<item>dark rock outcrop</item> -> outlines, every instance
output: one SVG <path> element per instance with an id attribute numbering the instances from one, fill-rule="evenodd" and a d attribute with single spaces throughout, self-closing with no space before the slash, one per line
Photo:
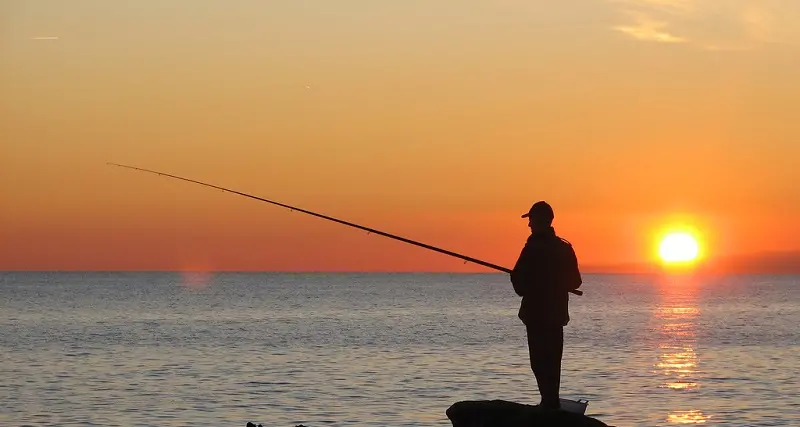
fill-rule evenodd
<path id="1" fill-rule="evenodd" d="M 561 410 L 553 411 L 542 411 L 535 406 L 500 400 L 493 400 L 489 401 L 465 401 L 457 402 L 447 409 L 446 414 L 452 423 L 453 427 L 609 427 L 608 425 L 596 419 L 584 415 Z"/>

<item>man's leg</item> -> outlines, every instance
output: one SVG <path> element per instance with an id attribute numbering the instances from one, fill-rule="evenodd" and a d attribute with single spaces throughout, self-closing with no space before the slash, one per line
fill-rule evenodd
<path id="1" fill-rule="evenodd" d="M 560 408 L 559 397 L 561 362 L 563 352 L 563 327 L 526 327 L 531 367 L 536 379 L 541 398 L 541 406 L 545 408 Z"/>
<path id="2" fill-rule="evenodd" d="M 543 351 L 544 344 L 542 341 L 541 331 L 537 328 L 526 325 L 527 340 L 529 353 L 530 365 L 536 380 L 538 389 L 541 395 L 543 396 L 543 386 L 545 385 L 543 376 L 542 361 L 544 356 Z"/>
<path id="3" fill-rule="evenodd" d="M 542 390 L 542 406 L 549 408 L 560 408 L 560 381 L 561 363 L 563 352 L 563 327 L 558 326 L 546 329 L 546 361 L 543 368 L 544 372 L 541 374 L 544 378 L 544 386 Z"/>

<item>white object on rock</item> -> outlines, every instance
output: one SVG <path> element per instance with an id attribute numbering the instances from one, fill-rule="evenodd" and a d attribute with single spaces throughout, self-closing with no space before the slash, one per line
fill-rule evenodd
<path id="1" fill-rule="evenodd" d="M 560 398 L 560 408 L 565 411 L 584 415 L 589 401 L 583 399 L 573 400 L 568 399 Z"/>

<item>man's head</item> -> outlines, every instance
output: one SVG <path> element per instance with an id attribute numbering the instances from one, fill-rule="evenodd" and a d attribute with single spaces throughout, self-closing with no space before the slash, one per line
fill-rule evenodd
<path id="1" fill-rule="evenodd" d="M 551 227 L 554 216 L 553 208 L 547 203 L 543 201 L 538 201 L 532 205 L 530 209 L 527 213 L 522 215 L 522 218 L 528 218 L 528 224 L 532 231 L 535 232 L 543 230 Z"/>

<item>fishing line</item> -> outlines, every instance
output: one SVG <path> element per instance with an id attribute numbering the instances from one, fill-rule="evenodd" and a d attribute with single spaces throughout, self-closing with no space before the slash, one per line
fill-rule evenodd
<path id="1" fill-rule="evenodd" d="M 307 210 L 279 202 L 219 186 L 167 173 L 131 166 L 109 162 L 110 165 L 136 170 L 185 181 L 201 185 L 250 198 L 286 208 L 292 211 L 296 211 L 359 229 L 393 239 L 458 258 L 466 262 L 470 262 L 503 272 L 511 274 L 512 270 L 498 265 L 454 252 L 385 232 L 375 229 Z M 570 292 L 577 295 L 581 295 L 584 293 L 579 290 L 571 290 Z"/>

